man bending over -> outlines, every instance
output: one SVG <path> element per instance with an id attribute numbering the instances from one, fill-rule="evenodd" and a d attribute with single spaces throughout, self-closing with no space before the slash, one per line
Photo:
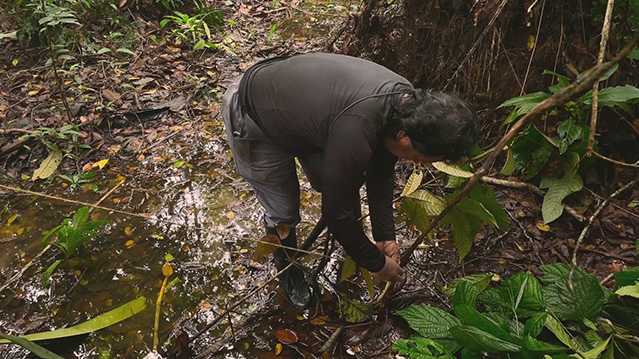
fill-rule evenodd
<path id="1" fill-rule="evenodd" d="M 268 59 L 254 65 L 229 87 L 224 97 L 223 114 L 228 140 L 238 172 L 251 184 L 265 212 L 264 219 L 267 233 L 276 234 L 276 225 L 285 224 L 291 229 L 281 244 L 292 247 L 297 247 L 295 225 L 300 222 L 300 193 L 294 158 L 298 159 L 313 188 L 322 193 L 322 213 L 329 230 L 357 264 L 369 270 L 381 280 L 395 281 L 400 277 L 399 248 L 395 236 L 392 203 L 393 199 L 394 165 L 398 158 L 424 163 L 445 160 L 455 160 L 465 155 L 475 141 L 477 129 L 472 112 L 460 99 L 446 94 L 415 89 L 408 80 L 380 65 L 358 58 L 335 54 L 314 53 Z M 306 305 L 311 295 L 300 268 L 293 266 L 280 276 L 280 284 L 291 303 L 300 306 Z M 361 213 L 359 190 L 365 182 L 375 244 L 368 239 L 359 220 Z M 279 270 L 289 264 L 286 253 L 279 249 L 274 256 Z"/>

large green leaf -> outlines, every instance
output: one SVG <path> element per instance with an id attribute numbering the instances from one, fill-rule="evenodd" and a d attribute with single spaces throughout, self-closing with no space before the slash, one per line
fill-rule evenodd
<path id="1" fill-rule="evenodd" d="M 525 272 L 520 272 L 508 278 L 499 289 L 500 295 L 512 313 L 516 313 L 518 317 L 523 318 L 529 317 L 536 313 L 544 310 L 544 300 L 540 283 L 531 273 Z"/>
<path id="2" fill-rule="evenodd" d="M 344 320 L 350 323 L 358 323 L 366 320 L 370 317 L 372 309 L 372 305 L 356 300 L 352 300 L 344 296 L 340 297 L 339 305 L 341 316 Z"/>
<path id="3" fill-rule="evenodd" d="M 442 222 L 451 226 L 452 237 L 454 246 L 457 250 L 459 256 L 461 260 L 470 252 L 475 236 L 481 227 L 482 222 L 478 217 L 472 216 L 456 207 L 451 209 Z"/>
<path id="4" fill-rule="evenodd" d="M 570 194 L 580 191 L 583 187 L 583 181 L 577 172 L 565 174 L 563 178 L 543 177 L 539 188 L 547 188 L 548 190 L 544 196 L 544 199 L 542 205 L 542 215 L 545 223 L 550 223 L 560 217 L 563 212 L 565 206 L 562 201 Z"/>
<path id="5" fill-rule="evenodd" d="M 508 341 L 516 341 L 509 333 L 509 328 L 501 323 L 492 316 L 485 315 L 470 305 L 466 304 L 456 304 L 454 308 L 456 316 L 461 319 L 462 323 L 465 325 L 474 327 L 493 335 L 498 338 Z"/>
<path id="6" fill-rule="evenodd" d="M 478 295 L 480 293 L 477 287 L 471 283 L 467 281 L 463 281 L 457 285 L 452 299 L 452 303 L 453 307 L 460 305 L 468 305 L 474 307 L 476 303 Z M 463 319 L 460 315 L 457 315 L 458 318 Z"/>
<path id="7" fill-rule="evenodd" d="M 568 147 L 578 140 L 582 138 L 583 132 L 581 127 L 571 118 L 561 122 L 557 128 L 557 132 L 560 138 L 559 149 L 560 154 L 564 154 L 568 149 Z"/>
<path id="8" fill-rule="evenodd" d="M 2 338 L 20 346 L 28 350 L 39 357 L 45 359 L 64 359 L 64 358 L 42 347 L 23 338 L 15 336 L 0 333 L 0 338 Z"/>
<path id="9" fill-rule="evenodd" d="M 608 87 L 600 90 L 598 99 L 600 106 L 618 106 L 639 100 L 639 88 L 629 85 L 621 86 Z M 581 98 L 584 104 L 591 104 L 592 100 L 592 93 L 590 91 Z"/>
<path id="10" fill-rule="evenodd" d="M 543 92 L 537 92 L 513 98 L 510 99 L 501 104 L 498 108 L 512 108 L 511 112 L 503 123 L 508 124 L 515 121 L 515 120 L 531 111 L 535 106 L 550 96 L 550 94 Z"/>
<path id="11" fill-rule="evenodd" d="M 425 190 L 416 190 L 407 196 L 408 198 L 413 199 L 419 201 L 419 203 L 424 209 L 428 216 L 435 216 L 442 212 L 446 205 L 444 201 L 440 198 Z"/>
<path id="12" fill-rule="evenodd" d="M 536 105 L 544 100 L 549 97 L 548 93 L 540 91 L 541 92 L 536 92 L 512 98 L 508 100 L 499 105 L 498 108 L 519 107 L 524 106 L 530 104 Z"/>
<path id="13" fill-rule="evenodd" d="M 465 282 L 469 283 L 474 286 L 480 292 L 484 291 L 489 286 L 492 279 L 493 275 L 492 273 L 477 273 L 479 274 L 474 274 L 455 279 L 449 284 L 441 290 L 448 296 L 452 297 L 455 293 L 456 288 L 460 283 Z"/>
<path id="14" fill-rule="evenodd" d="M 529 317 L 526 321 L 524 325 L 524 334 L 533 337 L 537 337 L 542 331 L 545 324 L 546 320 L 548 314 L 544 312 L 534 313 L 530 318 Z"/>
<path id="15" fill-rule="evenodd" d="M 497 201 L 496 193 L 488 186 L 483 184 L 474 186 L 469 195 L 469 197 L 481 203 L 484 209 L 488 211 L 496 221 L 496 226 L 503 230 L 507 229 L 510 224 L 509 218 L 502 204 Z"/>
<path id="16" fill-rule="evenodd" d="M 609 337 L 605 340 L 601 341 L 591 349 L 587 351 L 572 355 L 571 357 L 575 358 L 584 359 L 598 359 L 602 353 L 606 350 L 610 341 L 611 337 Z"/>
<path id="17" fill-rule="evenodd" d="M 461 324 L 460 320 L 442 309 L 422 304 L 418 305 L 412 305 L 395 313 L 401 316 L 408 323 L 411 328 L 421 335 L 428 338 L 451 338 L 450 328 Z"/>
<path id="18" fill-rule="evenodd" d="M 541 268 L 545 275 L 540 279 L 544 285 L 543 290 L 543 295 L 546 305 L 547 310 L 562 320 L 570 320 L 581 321 L 584 319 L 595 319 L 601 311 L 606 300 L 606 293 L 596 277 L 586 272 L 579 268 L 570 268 L 563 264 L 558 264 L 544 265 Z"/>
<path id="19" fill-rule="evenodd" d="M 425 190 L 416 190 L 406 196 L 402 202 L 402 210 L 408 223 L 413 225 L 420 231 L 425 231 L 429 224 L 432 217 L 438 215 L 445 207 L 445 202 L 440 198 Z"/>
<path id="20" fill-rule="evenodd" d="M 454 356 L 443 346 L 434 340 L 420 337 L 412 337 L 409 339 L 400 339 L 393 344 L 393 349 L 399 352 L 399 354 L 405 355 L 412 359 L 454 359 Z"/>
<path id="21" fill-rule="evenodd" d="M 516 170 L 523 174 L 523 179 L 531 179 L 537 175 L 549 160 L 554 150 L 554 146 L 549 142 L 546 136 L 533 125 L 529 125 L 526 129 L 520 132 L 514 140 L 511 146 L 512 155 Z"/>
<path id="22" fill-rule="evenodd" d="M 616 288 L 619 288 L 625 286 L 632 285 L 639 281 L 639 267 L 631 267 L 623 271 L 614 273 Z"/>
<path id="23" fill-rule="evenodd" d="M 548 353 L 556 353 L 565 352 L 569 350 L 568 348 L 561 346 L 541 341 L 537 339 L 527 335 L 522 339 L 523 346 L 526 350 L 535 352 Z"/>
<path id="24" fill-rule="evenodd" d="M 546 318 L 545 327 L 551 332 L 552 332 L 559 341 L 574 351 L 579 352 L 585 348 L 577 341 L 573 337 L 566 329 L 560 321 L 555 318 L 551 315 L 548 315 Z"/>
<path id="25" fill-rule="evenodd" d="M 80 335 L 90 333 L 110 326 L 132 317 L 142 311 L 146 308 L 146 297 L 139 297 L 108 312 L 102 314 L 94 318 L 74 326 L 68 328 L 64 328 L 51 331 L 25 335 L 20 337 L 27 340 L 32 341 L 46 340 L 62 338 Z M 10 340 L 0 340 L 0 344 L 9 344 Z"/>
<path id="26" fill-rule="evenodd" d="M 459 210 L 463 212 L 470 217 L 475 217 L 483 223 L 490 223 L 497 227 L 497 221 L 493 214 L 480 202 L 470 197 L 467 197 L 459 203 L 456 207 Z"/>
<path id="27" fill-rule="evenodd" d="M 621 287 L 614 293 L 620 296 L 628 296 L 632 297 L 637 298 L 639 299 L 639 281 L 637 284 Z"/>
<path id="28" fill-rule="evenodd" d="M 452 327 L 451 332 L 453 336 L 463 347 L 468 348 L 474 351 L 487 352 L 518 352 L 523 348 L 519 345 L 499 338 L 476 327 L 464 325 Z"/>

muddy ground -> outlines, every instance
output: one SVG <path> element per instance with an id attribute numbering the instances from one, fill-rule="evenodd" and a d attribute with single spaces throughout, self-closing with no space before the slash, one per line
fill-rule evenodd
<path id="1" fill-rule="evenodd" d="M 360 325 L 343 322 L 338 312 L 335 289 L 367 296 L 361 284 L 334 287 L 337 251 L 320 277 L 324 288 L 319 305 L 300 313 L 290 308 L 272 283 L 238 308 L 225 320 L 195 341 L 189 355 L 178 344 L 185 335 L 193 336 L 228 307 L 275 274 L 273 263 L 253 261 L 254 240 L 261 237 L 259 204 L 248 187 L 234 171 L 219 112 L 219 100 L 227 84 L 255 61 L 269 56 L 299 52 L 339 50 L 340 42 L 333 39 L 345 28 L 341 24 L 358 11 L 358 1 L 266 2 L 262 5 L 224 5 L 225 18 L 232 19 L 218 35 L 225 45 L 222 50 L 201 52 L 158 36 L 158 25 L 139 19 L 135 56 L 84 56 L 79 67 L 67 68 L 64 84 L 74 122 L 80 124 L 80 142 L 90 146 L 77 160 L 65 158 L 57 174 L 80 174 L 85 166 L 109 158 L 106 167 L 93 169 L 97 177 L 88 183 L 72 183 L 59 177 L 30 182 L 31 176 L 48 151 L 36 138 L 24 143 L 19 135 L 40 127 L 58 127 L 68 121 L 54 80 L 44 63 L 42 51 L 5 44 L 0 60 L 5 68 L 0 86 L 0 149 L 0 184 L 92 204 L 117 185 L 101 205 L 130 213 L 94 211 L 95 216 L 110 221 L 104 233 L 54 274 L 48 287 L 43 284 L 41 274 L 60 253 L 53 250 L 43 253 L 19 280 L 0 293 L 0 331 L 21 334 L 73 325 L 139 296 L 147 296 L 149 308 L 132 319 L 89 335 L 44 345 L 66 357 L 89 358 L 142 357 L 151 351 L 154 303 L 162 281 L 162 265 L 170 253 L 176 278 L 164 298 L 160 325 L 161 353 L 182 349 L 185 356 L 240 358 L 275 357 L 278 329 L 290 329 L 297 334 L 299 341 L 284 346 L 278 357 L 391 357 L 391 341 L 408 334 L 405 326 L 386 309 Z M 569 262 L 576 238 L 584 225 L 566 215 L 548 228 L 539 225 L 541 197 L 523 191 L 499 188 L 500 198 L 514 223 L 504 232 L 483 231 L 470 255 L 460 263 L 444 231 L 419 249 L 409 269 L 411 274 L 406 286 L 391 302 L 393 310 L 418 300 L 446 306 L 446 299 L 437 289 L 461 275 L 489 271 L 504 276 L 523 269 L 537 273 L 541 263 Z M 32 260 L 43 249 L 41 234 L 71 214 L 79 205 L 4 189 L 0 194 L 0 283 L 4 283 Z M 628 205 L 639 198 L 639 188 L 613 200 L 597 221 L 587 242 L 580 248 L 579 262 L 603 279 L 624 266 L 637 264 L 635 242 L 639 229 L 638 213 Z M 320 197 L 302 180 L 303 233 L 307 233 L 318 218 Z M 430 169 L 424 180 L 434 192 L 442 191 L 443 177 Z M 593 209 L 600 200 L 587 192 L 578 200 L 580 213 Z M 2 346 L 0 358 L 28 358 L 28 353 L 15 347 Z M 412 164 L 400 163 L 397 172 L 398 192 L 412 168 Z M 407 247 L 418 234 L 399 223 L 403 247 Z M 325 355 L 319 351 L 338 327 L 345 329 Z M 318 260 L 310 255 L 305 261 L 311 268 Z M 312 251 L 322 253 L 324 240 Z"/>

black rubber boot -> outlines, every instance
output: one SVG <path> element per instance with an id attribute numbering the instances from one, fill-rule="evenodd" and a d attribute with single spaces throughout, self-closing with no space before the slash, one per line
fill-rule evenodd
<path id="1" fill-rule="evenodd" d="M 288 301 L 294 306 L 300 309 L 305 308 L 310 303 L 311 297 L 311 293 L 310 288 L 306 280 L 303 269 L 299 265 L 295 264 L 279 276 L 279 281 L 280 285 Z M 290 264 L 289 256 L 293 257 L 294 251 L 288 251 L 288 256 L 284 249 L 280 247 L 274 254 L 275 263 L 279 272 Z M 297 248 L 297 243 L 295 227 L 291 227 L 289 234 L 286 238 L 282 239 L 282 245 Z M 267 234 L 277 234 L 276 229 L 267 227 Z"/>

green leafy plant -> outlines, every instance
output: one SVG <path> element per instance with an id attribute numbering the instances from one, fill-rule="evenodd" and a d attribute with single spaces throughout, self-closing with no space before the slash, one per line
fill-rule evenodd
<path id="1" fill-rule="evenodd" d="M 583 159 L 586 153 L 589 130 L 588 121 L 593 94 L 589 92 L 574 100 L 569 102 L 549 115 L 555 122 L 549 126 L 548 130 L 543 131 L 533 124 L 528 125 L 512 142 L 508 151 L 507 160 L 500 172 L 505 175 L 519 175 L 527 181 L 541 175 L 540 187 L 547 190 L 542 207 L 544 223 L 550 223 L 561 216 L 564 206 L 563 202 L 566 197 L 581 190 L 583 186 L 580 171 Z M 502 103 L 499 108 L 509 108 L 510 112 L 504 123 L 509 124 L 529 112 L 539 103 L 559 91 L 570 83 L 571 79 L 566 76 L 545 70 L 544 74 L 551 75 L 558 81 L 547 90 L 513 98 Z M 622 113 L 631 114 L 635 105 L 639 103 L 639 88 L 629 85 L 607 87 L 600 90 L 599 97 L 599 107 L 612 109 Z M 606 80 L 617 70 L 618 65 L 603 75 L 602 80 Z"/>
<path id="2" fill-rule="evenodd" d="M 57 226 L 43 233 L 43 241 L 49 243 L 50 238 L 55 237 L 55 240 L 50 242 L 60 250 L 66 259 L 78 254 L 81 247 L 87 242 L 94 239 L 107 222 L 106 220 L 93 220 L 89 218 L 89 207 L 80 207 L 71 218 L 66 218 Z M 45 270 L 43 277 L 43 282 L 47 285 L 51 276 L 62 262 L 64 259 L 58 259 Z"/>
<path id="3" fill-rule="evenodd" d="M 475 275 L 457 280 L 444 292 L 451 293 L 452 313 L 424 304 L 413 305 L 397 312 L 418 335 L 397 341 L 393 346 L 396 351 L 411 358 L 455 358 L 459 352 L 462 358 L 478 358 L 488 354 L 492 358 L 614 358 L 616 353 L 619 357 L 630 358 L 639 353 L 639 318 L 635 316 L 639 308 L 636 299 L 627 300 L 623 295 L 626 284 L 639 282 L 639 271 L 632 269 L 618 273 L 617 285 L 622 294 L 612 295 L 600 285 L 597 278 L 581 269 L 559 264 L 541 266 L 544 274 L 539 280 L 529 272 L 517 273 L 496 286 L 490 286 L 492 275 Z"/>
<path id="4" fill-rule="evenodd" d="M 502 206 L 497 202 L 495 193 L 488 186 L 480 185 L 474 188 L 469 195 L 451 210 L 443 220 L 443 224 L 450 227 L 452 234 L 452 239 L 460 257 L 464 257 L 469 253 L 476 235 L 484 225 L 491 225 L 498 228 L 506 228 L 509 224 L 509 220 Z M 402 210 L 406 221 L 421 231 L 425 231 L 433 217 L 439 215 L 446 206 L 447 202 L 459 195 L 459 189 L 443 198 L 433 194 L 426 190 L 417 189 L 422 180 L 420 172 L 413 172 L 402 194 Z M 439 169 L 444 171 L 450 175 L 462 178 L 469 178 L 473 174 L 449 165 L 439 164 Z"/>
<path id="5" fill-rule="evenodd" d="M 95 180 L 96 174 L 93 172 L 83 172 L 81 173 L 77 173 L 69 175 L 59 175 L 57 176 L 65 181 L 69 184 L 69 189 L 74 190 L 78 189 L 82 185 L 91 183 Z M 96 190 L 98 186 L 92 185 L 93 189 Z"/>
<path id="6" fill-rule="evenodd" d="M 213 42 L 211 28 L 215 29 L 224 23 L 222 14 L 219 10 L 200 7 L 195 15 L 191 15 L 178 11 L 174 11 L 172 15 L 165 16 L 160 22 L 160 29 L 172 25 L 171 35 L 180 40 L 191 44 L 194 50 L 207 49 L 215 49 L 219 46 Z"/>

